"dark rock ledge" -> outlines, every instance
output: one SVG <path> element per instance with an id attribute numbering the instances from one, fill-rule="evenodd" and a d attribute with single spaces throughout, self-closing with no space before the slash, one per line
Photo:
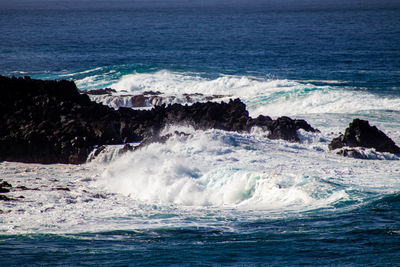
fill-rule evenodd
<path id="1" fill-rule="evenodd" d="M 114 94 L 118 91 L 110 88 L 106 88 L 102 89 L 97 89 L 85 91 L 84 89 L 79 92 L 89 95 L 90 99 L 98 103 L 107 105 L 116 109 L 120 107 L 139 108 L 146 108 L 155 106 L 159 106 L 165 103 L 180 103 L 184 102 L 190 104 L 197 102 L 213 101 L 215 102 L 219 99 L 225 98 L 226 99 L 232 97 L 229 95 L 220 95 L 216 94 L 212 95 L 206 95 L 199 93 L 193 93 L 189 94 L 185 93 L 180 96 L 172 95 L 165 95 L 158 91 L 146 91 L 141 93 L 135 94 L 129 94 L 128 92 L 124 92 L 121 94 Z"/>
<path id="2" fill-rule="evenodd" d="M 244 103 L 238 99 L 232 100 L 228 103 L 196 103 L 190 106 L 175 104 L 168 106 L 162 105 L 149 110 L 134 110 L 126 108 L 114 109 L 91 101 L 87 95 L 79 93 L 74 82 L 65 80 L 57 81 L 48 81 L 25 78 L 11 78 L 0 76 L 0 161 L 32 162 L 49 164 L 54 163 L 63 163 L 78 164 L 86 162 L 87 157 L 95 146 L 142 141 L 145 138 L 154 138 L 165 125 L 170 124 L 184 123 L 193 125 L 196 129 L 208 129 L 212 128 L 230 131 L 247 132 L 254 126 L 261 127 L 269 132 L 268 137 L 272 139 L 282 139 L 292 142 L 300 142 L 296 130 L 301 129 L 312 132 L 316 131 L 305 120 L 293 120 L 287 117 L 283 117 L 273 120 L 267 116 L 260 116 L 256 119 L 250 118 Z"/>
<path id="3" fill-rule="evenodd" d="M 394 141 L 381 131 L 375 126 L 371 126 L 368 121 L 363 120 L 359 119 L 354 119 L 349 125 L 349 126 L 345 131 L 345 133 L 336 138 L 333 139 L 329 145 L 329 150 L 337 150 L 337 154 L 349 157 L 360 158 L 367 158 L 358 148 L 374 148 L 378 152 L 385 152 L 395 154 L 400 154 L 400 148 L 396 145 Z"/>

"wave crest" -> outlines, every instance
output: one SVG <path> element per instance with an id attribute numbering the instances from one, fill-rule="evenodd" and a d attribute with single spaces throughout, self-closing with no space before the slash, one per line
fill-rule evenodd
<path id="1" fill-rule="evenodd" d="M 343 86 L 333 86 L 326 81 L 321 85 L 316 85 L 307 81 L 293 81 L 282 79 L 271 79 L 249 76 L 221 75 L 215 78 L 209 78 L 203 77 L 199 74 L 182 72 L 174 72 L 165 70 L 154 72 L 138 73 L 123 75 L 108 86 L 118 90 L 118 95 L 141 94 L 146 91 L 160 92 L 165 99 L 176 98 L 177 103 L 185 103 L 185 94 L 202 94 L 206 97 L 199 101 L 206 101 L 208 96 L 226 96 L 218 98 L 214 101 L 218 101 L 240 97 L 247 105 L 251 116 L 257 116 L 263 113 L 272 116 L 280 116 L 284 115 L 291 116 L 312 114 L 335 113 L 340 114 L 370 111 L 393 111 L 400 112 L 400 97 L 385 97 Z M 83 81 L 94 79 L 93 77 L 86 77 Z M 164 103 L 175 103 L 169 100 Z"/>
<path id="2" fill-rule="evenodd" d="M 164 144 L 155 143 L 129 154 L 115 162 L 105 172 L 101 181 L 102 185 L 113 192 L 121 193 L 141 202 L 168 205 L 172 204 L 186 206 L 209 206 L 254 209 L 281 209 L 296 210 L 309 209 L 328 206 L 335 202 L 348 198 L 345 188 L 327 183 L 316 176 L 310 176 L 306 166 L 294 174 L 291 164 L 282 167 L 282 162 L 294 160 L 290 158 L 283 159 L 287 154 L 287 150 L 295 151 L 299 148 L 290 148 L 279 142 L 269 141 L 262 139 L 257 135 L 244 135 L 214 130 L 203 132 L 187 128 L 182 130 L 190 133 L 191 137 L 185 140 L 178 136 L 171 138 Z M 280 150 L 285 153 L 274 153 L 273 159 L 269 149 Z M 169 131 L 174 132 L 173 126 Z"/>

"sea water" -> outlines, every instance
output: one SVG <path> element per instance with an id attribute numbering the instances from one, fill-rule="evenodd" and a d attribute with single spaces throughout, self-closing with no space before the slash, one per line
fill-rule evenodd
<path id="1" fill-rule="evenodd" d="M 0 163 L 1 178 L 16 186 L 25 186 L 32 190 L 16 189 L 10 196 L 25 196 L 17 202 L 0 202 L 0 257 L 2 265 L 101 265 L 106 266 L 141 265 L 395 265 L 400 263 L 400 156 L 368 150 L 364 151 L 367 160 L 341 157 L 328 149 L 329 142 L 343 132 L 354 118 L 367 119 L 400 145 L 400 11 L 397 6 L 363 5 L 346 5 L 298 6 L 256 3 L 191 4 L 186 2 L 154 3 L 103 2 L 78 4 L 73 1 L 57 5 L 52 2 L 5 4 L 0 9 L 0 71 L 2 75 L 29 76 L 44 79 L 71 79 L 82 90 L 112 87 L 118 97 L 158 90 L 167 103 L 187 103 L 185 94 L 203 94 L 197 101 L 205 101 L 205 97 L 219 95 L 218 101 L 240 98 L 246 105 L 250 115 L 288 116 L 306 120 L 321 133 L 299 131 L 300 143 L 267 139 L 268 133 L 256 128 L 249 133 L 226 132 L 219 130 L 198 131 L 187 125 L 171 125 L 162 131 L 173 136 L 164 144 L 152 144 L 139 150 L 119 155 L 119 146 L 110 146 L 96 158 L 83 165 Z M 101 96 L 96 101 L 118 108 Z M 175 135 L 175 131 L 189 133 L 185 136 Z"/>

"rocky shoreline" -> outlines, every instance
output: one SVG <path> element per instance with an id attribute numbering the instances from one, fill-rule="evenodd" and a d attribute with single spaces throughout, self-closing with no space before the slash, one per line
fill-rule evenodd
<path id="1" fill-rule="evenodd" d="M 268 132 L 268 139 L 281 139 L 291 142 L 300 142 L 296 131 L 300 129 L 311 132 L 318 132 L 305 121 L 282 117 L 273 120 L 268 116 L 250 117 L 245 105 L 240 99 L 231 100 L 227 103 L 206 102 L 189 105 L 173 104 L 168 106 L 164 104 L 156 106 L 150 110 L 137 110 L 122 107 L 116 110 L 110 107 L 91 101 L 88 95 L 79 91 L 73 81 L 48 81 L 32 79 L 28 77 L 20 78 L 0 76 L 0 88 L 2 96 L 0 100 L 0 161 L 10 161 L 43 163 L 47 164 L 56 163 L 81 164 L 86 162 L 88 156 L 95 147 L 106 145 L 146 141 L 142 143 L 161 141 L 167 137 L 159 137 L 160 132 L 166 125 L 175 124 L 190 124 L 196 129 L 206 130 L 211 129 L 217 129 L 240 132 L 248 132 L 254 127 L 259 127 Z M 359 146 L 375 148 L 379 151 L 399 154 L 400 150 L 389 137 L 384 134 L 359 134 L 369 132 L 371 127 L 366 127 L 364 123 L 357 133 L 352 135 L 346 130 L 344 137 L 338 137 L 331 142 L 330 149 Z M 111 93 L 110 89 L 91 93 L 95 94 Z M 152 98 L 160 95 L 148 93 L 145 97 Z M 362 136 L 362 142 L 356 142 L 348 140 L 358 140 L 356 136 Z M 143 99 L 140 95 L 137 99 Z M 376 137 L 380 140 L 375 142 Z"/>
<path id="2" fill-rule="evenodd" d="M 120 107 L 135 108 L 143 109 L 144 108 L 150 108 L 156 106 L 160 106 L 163 104 L 169 105 L 170 104 L 178 104 L 185 103 L 192 104 L 198 102 L 215 101 L 219 101 L 231 98 L 231 95 L 205 95 L 200 93 L 196 93 L 190 94 L 185 93 L 180 96 L 166 95 L 158 91 L 144 91 L 143 93 L 135 94 L 130 94 L 126 92 L 119 93 L 117 94 L 116 90 L 109 88 L 102 89 L 97 89 L 85 91 L 81 90 L 80 92 L 88 95 L 91 100 L 98 103 L 109 106 L 115 109 L 119 109 Z"/>

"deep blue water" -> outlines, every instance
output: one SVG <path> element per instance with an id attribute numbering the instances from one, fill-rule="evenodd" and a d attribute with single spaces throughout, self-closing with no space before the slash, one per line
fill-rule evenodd
<path id="1" fill-rule="evenodd" d="M 150 5 L 119 7 L 80 8 L 2 9 L 0 4 L 0 75 L 29 75 L 40 78 L 62 78 L 70 74 L 73 79 L 85 79 L 87 70 L 100 74 L 117 69 L 116 80 L 129 73 L 146 73 L 167 70 L 179 73 L 198 73 L 205 77 L 217 77 L 221 74 L 292 80 L 312 80 L 316 85 L 331 81 L 332 86 L 345 86 L 357 91 L 365 91 L 391 98 L 399 98 L 400 91 L 400 8 L 328 8 L 279 9 L 262 6 L 161 6 L 155 8 Z M 234 232 L 204 227 L 164 227 L 134 231 L 128 230 L 113 230 L 102 232 L 51 234 L 46 233 L 0 234 L 0 265 L 9 266 L 99 265 L 108 266 L 139 265 L 149 266 L 160 265 L 241 265 L 400 265 L 400 198 L 397 192 L 377 197 L 354 208 L 331 212 L 316 211 L 282 219 L 268 219 L 257 221 L 234 221 Z"/>
<path id="2" fill-rule="evenodd" d="M 22 71 L 31 74 L 70 72 L 98 67 L 140 64 L 148 68 L 155 67 L 163 69 L 191 71 L 211 73 L 267 75 L 280 78 L 302 80 L 336 80 L 345 81 L 357 86 L 398 92 L 400 85 L 400 27 L 400 9 L 344 10 L 345 9 L 273 11 L 265 7 L 231 7 L 189 8 L 168 8 L 134 7 L 106 10 L 102 9 L 32 10 L 0 10 L 0 73 L 11 75 L 15 71 Z"/>
<path id="3" fill-rule="evenodd" d="M 318 214 L 307 215 L 302 218 L 293 218 L 247 222 L 236 222 L 237 232 L 229 232 L 213 229 L 191 227 L 187 228 L 165 228 L 137 231 L 114 231 L 94 233 L 68 234 L 61 235 L 43 234 L 5 235 L 0 236 L 0 260 L 4 266 L 23 266 L 30 265 L 50 266 L 81 265 L 123 266 L 132 265 L 144 266 L 167 265 L 200 265 L 204 266 L 215 265 L 227 266 L 238 265 L 315 265 L 388 266 L 397 265 L 400 261 L 399 248 L 400 244 L 399 223 L 398 217 L 400 213 L 400 196 L 396 194 L 384 197 L 350 212 L 330 214 Z"/>

